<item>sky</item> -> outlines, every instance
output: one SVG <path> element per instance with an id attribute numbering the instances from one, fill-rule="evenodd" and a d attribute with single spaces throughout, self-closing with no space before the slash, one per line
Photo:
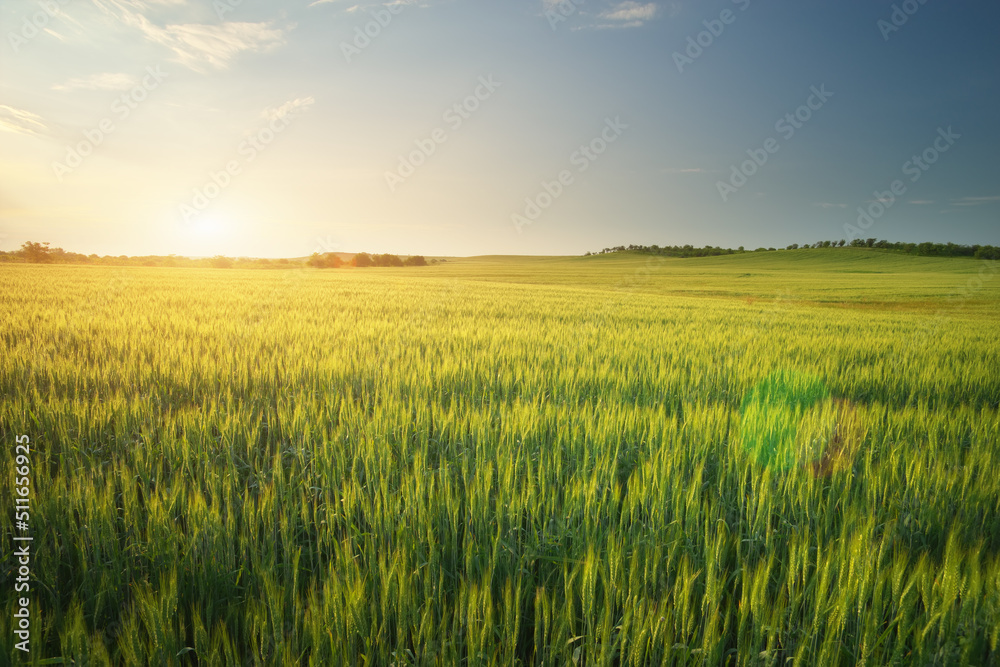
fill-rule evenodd
<path id="1" fill-rule="evenodd" d="M 330 251 L 464 256 L 490 254 L 568 255 L 628 244 L 763 247 L 857 238 L 1000 245 L 1000 88 L 1000 4 L 983 0 L 826 0 L 687 0 L 419 0 L 384 3 L 353 0 L 3 0 L 0 11 L 0 250 L 13 250 L 29 239 L 88 254 L 295 257 Z"/>

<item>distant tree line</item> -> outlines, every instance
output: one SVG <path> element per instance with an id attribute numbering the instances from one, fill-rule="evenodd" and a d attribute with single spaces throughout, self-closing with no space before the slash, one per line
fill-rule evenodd
<path id="1" fill-rule="evenodd" d="M 0 262 L 36 263 L 41 264 L 85 264 L 119 266 L 145 266 L 207 268 L 269 268 L 278 269 L 302 266 L 302 260 L 254 258 L 233 258 L 220 255 L 208 258 L 191 258 L 174 255 L 160 256 L 116 256 L 92 254 L 88 255 L 66 251 L 61 248 L 52 248 L 48 242 L 37 242 L 27 241 L 16 251 L 0 251 Z M 410 256 L 403 259 L 396 255 L 359 253 L 347 262 L 335 253 L 314 253 L 304 264 L 318 268 L 339 268 L 343 266 L 367 267 L 374 266 L 426 266 L 430 263 L 422 256 Z"/>
<path id="2" fill-rule="evenodd" d="M 733 254 L 744 251 L 742 247 L 737 250 L 708 246 L 701 248 L 696 248 L 690 245 L 678 246 L 662 246 L 654 245 L 646 246 L 633 244 L 628 246 L 617 246 L 604 249 L 596 253 L 587 252 L 586 257 L 595 254 L 606 254 L 624 252 L 632 252 L 677 257 L 698 257 Z"/>
<path id="3" fill-rule="evenodd" d="M 151 266 L 209 268 L 228 268 L 234 266 L 286 268 L 292 263 L 288 260 L 267 260 L 244 258 L 235 259 L 221 256 L 206 258 L 189 258 L 175 255 L 159 256 L 89 255 L 67 251 L 61 248 L 52 248 L 48 242 L 24 242 L 18 251 L 0 251 L 0 262 L 11 262 L 49 264 L 84 264 L 118 266 Z"/>
<path id="4" fill-rule="evenodd" d="M 308 265 L 317 268 L 340 268 L 346 265 L 357 268 L 380 267 L 427 266 L 429 262 L 421 255 L 410 256 L 405 259 L 393 254 L 371 254 L 363 252 L 356 254 L 347 262 L 335 253 L 314 253 L 307 262 Z"/>
<path id="5" fill-rule="evenodd" d="M 832 241 L 828 240 L 800 245 L 795 243 L 786 246 L 786 250 L 847 247 L 884 249 L 919 256 L 948 257 L 964 257 L 980 259 L 1000 259 L 1000 247 L 988 245 L 962 245 L 951 243 L 914 243 L 894 242 L 871 238 L 852 240 L 849 244 L 846 240 Z M 618 246 L 603 249 L 596 253 L 587 252 L 586 256 L 614 253 L 628 252 L 675 257 L 700 257 L 735 254 L 747 252 L 742 245 L 736 250 L 705 245 L 702 249 L 688 245 L 680 246 L 634 245 Z M 774 247 L 759 247 L 754 252 L 777 251 Z"/>
<path id="6" fill-rule="evenodd" d="M 980 259 L 1000 259 L 1000 247 L 988 245 L 962 245 L 951 243 L 933 243 L 929 242 L 917 243 L 892 242 L 870 238 L 865 240 L 859 239 L 852 240 L 849 247 L 860 247 L 877 248 L 900 251 L 909 254 L 924 256 L 951 257 L 968 257 Z"/>

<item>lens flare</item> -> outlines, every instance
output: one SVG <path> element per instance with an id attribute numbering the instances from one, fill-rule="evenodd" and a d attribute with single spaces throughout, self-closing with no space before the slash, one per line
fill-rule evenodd
<path id="1" fill-rule="evenodd" d="M 783 470 L 821 459 L 835 429 L 836 420 L 829 391 L 819 377 L 798 371 L 782 370 L 771 374 L 756 384 L 743 400 L 741 407 L 741 441 L 743 446 L 760 465 Z"/>

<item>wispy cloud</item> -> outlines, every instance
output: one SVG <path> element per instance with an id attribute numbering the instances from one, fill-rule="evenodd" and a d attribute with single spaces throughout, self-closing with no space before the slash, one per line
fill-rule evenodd
<path id="1" fill-rule="evenodd" d="M 201 24 L 175 24 L 159 26 L 140 12 L 150 8 L 150 4 L 171 5 L 186 4 L 186 0 L 93 0 L 98 7 L 125 25 L 138 30 L 150 41 L 170 49 L 175 55 L 175 61 L 195 71 L 202 72 L 211 69 L 227 69 L 235 57 L 244 51 L 257 52 L 272 50 L 284 44 L 288 29 L 276 28 L 272 22 L 226 22 L 219 25 Z"/>
<path id="2" fill-rule="evenodd" d="M 189 4 L 187 0 L 112 0 L 114 3 L 124 7 L 130 7 L 138 11 L 148 11 L 158 6 L 184 6 Z"/>
<path id="3" fill-rule="evenodd" d="M 935 204 L 934 200 L 910 200 L 908 203 L 915 205 L 926 205 Z"/>
<path id="4" fill-rule="evenodd" d="M 31 136 L 41 136 L 47 133 L 49 129 L 42 118 L 36 114 L 28 111 L 0 104 L 0 131 L 3 131 Z"/>
<path id="5" fill-rule="evenodd" d="M 1000 202 L 1000 196 L 982 196 L 980 197 L 965 197 L 952 200 L 951 203 L 956 206 L 975 206 L 995 202 Z"/>
<path id="6" fill-rule="evenodd" d="M 661 173 L 674 174 L 692 174 L 699 173 L 697 174 L 717 173 L 717 171 L 707 169 L 690 167 L 692 168 L 667 168 L 661 169 Z"/>
<path id="7" fill-rule="evenodd" d="M 65 37 L 61 34 L 49 28 L 45 28 L 44 31 L 47 34 L 63 42 L 67 41 Z"/>
<path id="8" fill-rule="evenodd" d="M 122 73 L 101 73 L 86 77 L 74 78 L 64 83 L 53 85 L 51 89 L 59 91 L 84 90 L 128 90 L 137 84 L 135 77 Z"/>
<path id="9" fill-rule="evenodd" d="M 818 206 L 825 209 L 838 208 L 847 208 L 847 204 L 843 203 L 818 202 L 817 202 L 814 205 Z"/>
<path id="10" fill-rule="evenodd" d="M 592 29 L 611 29 L 632 28 L 642 26 L 658 14 L 660 7 L 656 2 L 639 2 L 634 0 L 614 1 L 600 0 L 592 4 L 602 5 L 604 9 L 595 8 L 593 12 L 586 10 L 588 0 L 540 0 L 544 14 L 558 13 L 565 17 L 581 18 L 581 23 L 575 26 L 571 30 Z M 675 0 L 667 5 L 667 14 L 672 17 L 681 12 L 681 4 Z M 320 1 L 335 1 L 333 0 L 316 0 Z"/>
<path id="11" fill-rule="evenodd" d="M 400 5 L 415 6 L 423 8 L 429 7 L 427 3 L 417 4 L 417 0 L 393 0 L 390 2 L 384 2 L 383 0 L 367 1 L 349 6 L 344 11 L 348 13 L 354 13 L 360 10 L 368 8 L 375 8 L 383 6 L 396 6 Z M 347 4 L 347 0 L 315 0 L 307 5 L 309 8 L 322 5 L 331 4 Z M 553 0 L 542 0 L 547 5 Z M 554 0 L 565 2 L 568 0 Z"/>
<path id="12" fill-rule="evenodd" d="M 655 2 L 642 3 L 631 0 L 625 0 L 598 14 L 599 18 L 610 23 L 605 23 L 595 26 L 599 28 L 624 28 L 639 27 L 656 15 L 658 8 Z"/>
<path id="13" fill-rule="evenodd" d="M 269 121 L 279 119 L 291 113 L 295 113 L 306 110 L 316 102 L 312 96 L 302 98 L 298 98 L 286 102 L 280 106 L 275 108 L 267 108 L 262 113 L 262 117 Z"/>
<path id="14" fill-rule="evenodd" d="M 149 25 L 144 31 L 148 38 L 169 48 L 176 54 L 178 62 L 196 71 L 204 71 L 206 63 L 213 68 L 226 69 L 234 58 L 242 52 L 268 51 L 284 44 L 285 30 L 273 27 L 270 22 L 260 23 L 227 23 L 217 26 L 201 24 L 171 25 L 161 28 Z"/>

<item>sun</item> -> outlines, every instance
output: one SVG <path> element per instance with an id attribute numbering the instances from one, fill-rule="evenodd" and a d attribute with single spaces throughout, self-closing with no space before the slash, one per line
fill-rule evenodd
<path id="1" fill-rule="evenodd" d="M 202 239 L 211 238 L 217 238 L 223 234 L 228 226 L 226 220 L 218 216 L 202 215 L 191 220 L 190 225 L 190 230 L 192 234 Z"/>
<path id="2" fill-rule="evenodd" d="M 183 221 L 179 233 L 178 240 L 185 253 L 194 256 L 200 256 L 220 254 L 231 254 L 236 228 L 232 218 L 223 213 L 215 212 L 204 212 Z"/>

